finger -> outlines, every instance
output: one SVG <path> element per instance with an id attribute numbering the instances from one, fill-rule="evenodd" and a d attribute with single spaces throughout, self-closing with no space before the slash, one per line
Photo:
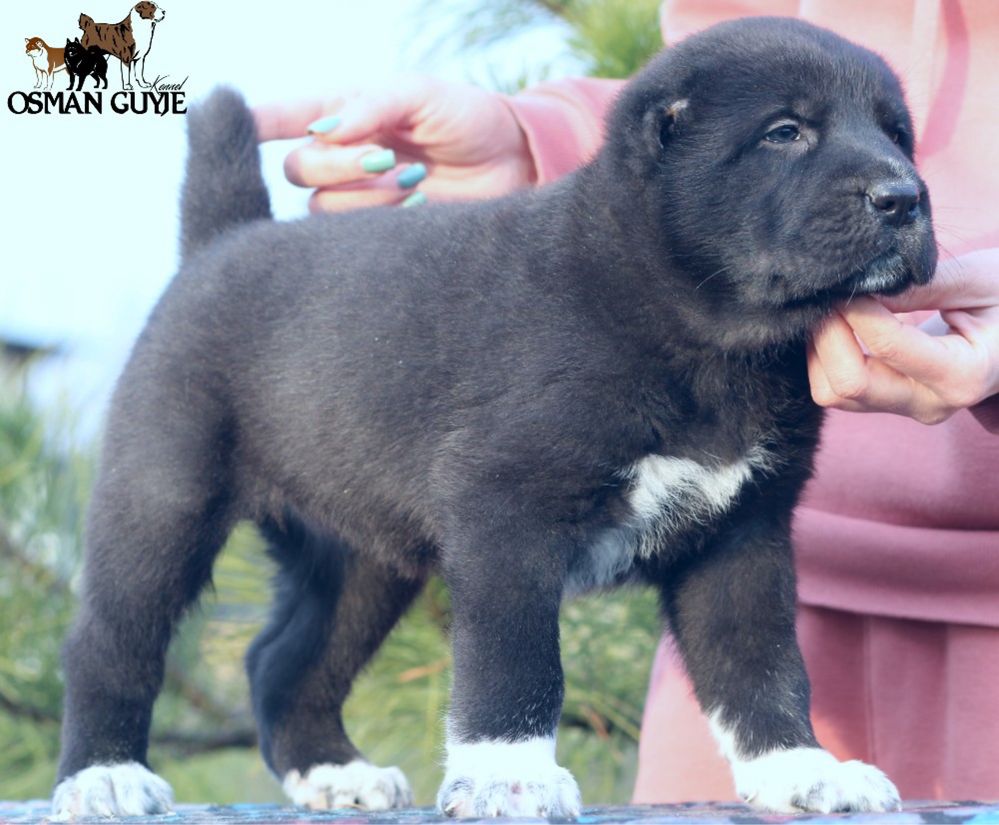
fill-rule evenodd
<path id="1" fill-rule="evenodd" d="M 843 317 L 838 314 L 834 314 L 820 326 L 813 337 L 812 346 L 816 363 L 814 369 L 822 371 L 820 386 L 827 388 L 832 395 L 840 399 L 853 399 L 862 398 L 867 388 L 869 376 L 865 357 L 852 330 Z"/>
<path id="2" fill-rule="evenodd" d="M 955 385 L 948 395 L 950 400 L 960 406 L 970 406 L 994 394 L 999 392 L 999 306 L 988 309 L 958 310 L 942 312 L 943 320 L 964 339 L 967 348 L 961 370 L 955 370 Z"/>
<path id="3" fill-rule="evenodd" d="M 285 176 L 295 185 L 313 188 L 321 188 L 365 179 L 393 168 L 397 165 L 394 153 L 374 144 L 346 147 L 332 147 L 313 142 L 288 154 L 284 163 Z"/>
<path id="4" fill-rule="evenodd" d="M 413 194 L 412 190 L 403 190 L 390 181 L 377 180 L 370 183 L 315 190 L 309 200 L 309 210 L 314 213 L 325 212 L 338 212 L 380 206 L 391 206 L 400 204 Z"/>
<path id="5" fill-rule="evenodd" d="M 840 363 L 816 356 L 828 385 L 824 390 L 821 375 L 816 383 L 819 396 L 816 400 L 823 406 L 858 412 L 888 412 L 915 418 L 926 423 L 935 423 L 943 418 L 944 407 L 940 400 L 927 388 L 875 359 L 866 358 L 862 370 L 862 377 L 851 375 L 849 383 L 843 383 Z"/>
<path id="6" fill-rule="evenodd" d="M 258 139 L 262 142 L 271 140 L 299 138 L 308 135 L 308 126 L 319 119 L 334 114 L 342 107 L 343 97 L 317 98 L 294 101 L 278 101 L 253 107 L 252 112 L 255 121 Z"/>
<path id="7" fill-rule="evenodd" d="M 934 397 L 923 388 L 918 388 L 921 393 L 917 403 L 916 382 L 874 358 L 867 357 L 857 342 L 853 329 L 842 315 L 835 314 L 823 324 L 814 336 L 813 347 L 817 364 L 810 369 L 810 381 L 813 372 L 821 371 L 815 383 L 822 399 L 820 404 L 846 410 L 870 412 L 892 412 L 908 415 L 915 413 L 919 404 L 928 404 Z"/>
<path id="8" fill-rule="evenodd" d="M 823 407 L 831 407 L 853 411 L 864 411 L 863 406 L 855 401 L 841 398 L 833 389 L 826 372 L 815 350 L 815 346 L 810 340 L 807 345 L 807 361 L 808 373 L 811 395 L 815 403 Z"/>
<path id="9" fill-rule="evenodd" d="M 993 306 L 999 303 L 999 271 L 995 271 L 995 256 L 988 252 L 966 254 L 940 263 L 931 282 L 927 285 L 913 288 L 897 296 L 884 296 L 879 298 L 881 303 L 894 312 L 905 312 L 923 309 L 954 309 Z"/>
<path id="10" fill-rule="evenodd" d="M 875 359 L 868 359 L 867 365 L 869 376 L 867 386 L 862 397 L 857 400 L 867 412 L 886 412 L 907 416 L 925 424 L 937 424 L 949 418 L 959 407 L 946 401 L 930 388 L 896 371 Z"/>
<path id="11" fill-rule="evenodd" d="M 952 369 L 955 355 L 954 345 L 961 341 L 960 336 L 933 336 L 913 325 L 904 323 L 876 300 L 860 297 L 841 309 L 842 316 L 873 357 L 901 373 L 923 383 L 935 384 L 945 380 Z"/>
<path id="12" fill-rule="evenodd" d="M 396 91 L 382 90 L 345 98 L 343 104 L 337 111 L 339 120 L 335 127 L 314 133 L 317 141 L 339 144 L 356 143 L 360 141 L 371 142 L 385 142 L 389 145 L 393 145 L 402 132 L 406 131 L 413 116 L 415 103 Z"/>

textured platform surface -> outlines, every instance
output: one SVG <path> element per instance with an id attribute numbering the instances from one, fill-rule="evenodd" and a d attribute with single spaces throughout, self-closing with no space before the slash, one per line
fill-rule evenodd
<path id="1" fill-rule="evenodd" d="M 656 823 L 729 823 L 736 825 L 800 822 L 816 825 L 820 823 L 888 823 L 894 825 L 914 823 L 938 824 L 999 825 L 999 803 L 954 802 L 911 802 L 904 805 L 904 811 L 892 814 L 776 815 L 760 814 L 743 805 L 693 803 L 681 805 L 587 807 L 577 821 L 581 825 L 610 825 L 618 823 L 649 825 Z M 440 817 L 429 808 L 374 814 L 345 810 L 319 813 L 274 805 L 236 805 L 230 806 L 178 805 L 174 814 L 121 820 L 95 819 L 76 821 L 98 823 L 120 822 L 135 825 L 158 822 L 164 825 L 200 825 L 204 823 L 245 823 L 249 825 L 290 825 L 294 823 L 342 823 L 346 825 L 365 825 L 379 823 L 386 825 L 421 825 L 425 823 L 456 822 Z M 22 823 L 47 821 L 49 811 L 46 801 L 0 802 L 0 823 Z M 502 820 L 484 820 L 495 824 Z"/>

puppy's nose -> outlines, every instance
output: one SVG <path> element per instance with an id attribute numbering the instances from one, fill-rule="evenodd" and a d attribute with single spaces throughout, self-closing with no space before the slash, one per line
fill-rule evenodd
<path id="1" fill-rule="evenodd" d="M 918 188 L 914 183 L 900 181 L 876 182 L 866 192 L 870 204 L 874 210 L 885 222 L 896 226 L 900 226 L 914 220 L 917 214 L 920 195 Z"/>

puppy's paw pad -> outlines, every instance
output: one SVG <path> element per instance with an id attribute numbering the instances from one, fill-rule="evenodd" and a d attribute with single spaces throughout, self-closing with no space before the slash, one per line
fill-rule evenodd
<path id="1" fill-rule="evenodd" d="M 296 770 L 289 771 L 283 782 L 284 790 L 294 804 L 314 810 L 326 810 L 348 808 L 356 808 L 373 811 L 408 807 L 412 805 L 412 793 L 404 774 L 396 767 L 381 768 L 362 760 L 355 760 L 344 765 L 323 764 L 312 767 L 304 776 Z"/>
<path id="2" fill-rule="evenodd" d="M 135 761 L 112 765 L 96 765 L 82 770 L 62 781 L 55 789 L 52 802 L 53 819 L 65 820 L 70 818 L 90 816 L 133 816 L 169 813 L 172 809 L 173 801 L 172 789 L 166 781 Z"/>
<path id="3" fill-rule="evenodd" d="M 768 754 L 743 764 L 737 772 L 736 780 L 740 795 L 753 806 L 777 812 L 883 812 L 900 810 L 901 804 L 897 789 L 879 769 L 859 761 L 840 762 L 823 749 L 803 748 Z"/>
<path id="4" fill-rule="evenodd" d="M 499 817 L 549 817 L 570 818 L 578 816 L 581 806 L 580 791 L 572 775 L 564 768 L 554 765 L 546 775 L 527 774 L 522 778 L 516 778 L 484 775 L 475 777 L 458 775 L 447 777 L 438 794 L 438 808 L 448 816 L 458 818 Z"/>

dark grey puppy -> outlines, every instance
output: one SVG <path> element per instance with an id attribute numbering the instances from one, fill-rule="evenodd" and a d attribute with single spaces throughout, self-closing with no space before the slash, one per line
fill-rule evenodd
<path id="1" fill-rule="evenodd" d="M 743 796 L 755 805 L 776 810 L 886 810 L 899 804 L 895 788 L 875 767 L 838 762 L 818 745 L 809 721 L 809 685 L 795 640 L 790 515 L 810 468 L 821 417 L 809 396 L 804 356 L 806 334 L 840 299 L 928 282 L 936 262 L 928 197 L 912 163 L 912 127 L 897 80 L 880 58 L 823 30 L 785 19 L 754 19 L 718 26 L 667 51 L 624 88 L 608 120 L 606 145 L 594 161 L 555 185 L 482 204 L 375 210 L 271 223 L 251 118 L 238 96 L 221 90 L 190 116 L 190 157 L 183 199 L 184 263 L 142 333 L 113 398 L 101 471 L 91 508 L 81 610 L 65 647 L 66 694 L 63 748 L 54 805 L 58 813 L 143 813 L 167 808 L 170 789 L 145 767 L 149 724 L 171 629 L 209 580 L 216 554 L 236 520 L 251 519 L 264 531 L 281 566 L 272 621 L 251 648 L 247 661 L 264 757 L 294 801 L 320 807 L 354 803 L 370 808 L 406 805 L 411 797 L 401 772 L 368 764 L 345 735 L 340 710 L 354 678 L 435 569 L 443 573 L 453 597 L 454 684 L 440 808 L 451 815 L 572 815 L 580 809 L 578 786 L 553 756 L 563 690 L 557 618 L 566 593 L 631 581 L 652 585 Z"/>

